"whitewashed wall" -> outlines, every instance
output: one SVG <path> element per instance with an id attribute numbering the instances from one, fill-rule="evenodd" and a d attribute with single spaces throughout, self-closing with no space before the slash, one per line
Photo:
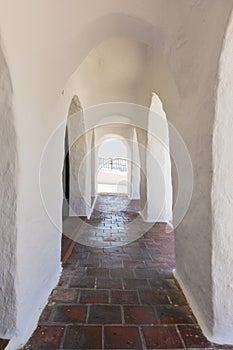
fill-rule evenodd
<path id="1" fill-rule="evenodd" d="M 7 338 L 14 333 L 16 325 L 16 316 L 15 311 L 17 303 L 16 298 L 16 285 L 14 276 L 16 267 L 16 249 L 15 251 L 17 236 L 16 216 L 17 206 L 17 175 L 18 171 L 17 162 L 17 146 L 13 108 L 12 87 L 10 75 L 2 47 L 5 47 L 0 39 L 0 121 L 1 125 L 0 132 L 0 140 L 2 153 L 0 159 L 0 245 L 1 249 L 0 260 L 0 304 L 1 308 L 0 317 L 0 337 Z"/>
<path id="2" fill-rule="evenodd" d="M 147 159 L 147 204 L 146 221 L 157 221 L 166 222 L 172 224 L 172 190 L 171 167 L 169 136 L 169 130 L 165 112 L 164 112 L 162 104 L 158 96 L 153 92 L 149 113 L 148 128 Z"/>

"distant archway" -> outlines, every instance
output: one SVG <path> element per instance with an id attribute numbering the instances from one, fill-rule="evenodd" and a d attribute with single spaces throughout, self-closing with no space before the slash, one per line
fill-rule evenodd
<path id="1" fill-rule="evenodd" d="M 130 190 L 128 181 L 129 167 L 129 151 L 124 141 L 119 138 L 111 138 L 101 143 L 98 149 L 98 156 L 97 160 L 98 164 L 97 181 L 97 193 L 111 193 L 124 194 L 129 195 Z"/>

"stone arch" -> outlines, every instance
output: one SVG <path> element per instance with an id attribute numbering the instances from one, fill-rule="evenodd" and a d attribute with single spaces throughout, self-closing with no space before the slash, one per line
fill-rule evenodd
<path id="1" fill-rule="evenodd" d="M 16 299 L 15 280 L 16 260 L 15 255 L 17 230 L 16 223 L 17 199 L 17 150 L 12 97 L 13 92 L 10 74 L 6 59 L 2 47 L 2 43 L 0 39 L 0 124 L 1 122 L 0 135 L 1 149 L 4 150 L 1 154 L 0 165 L 0 185 L 1 189 L 0 194 L 0 241 L 1 251 L 0 274 L 0 303 L 1 307 L 0 320 L 0 338 L 11 338 L 15 331 L 16 325 Z"/>

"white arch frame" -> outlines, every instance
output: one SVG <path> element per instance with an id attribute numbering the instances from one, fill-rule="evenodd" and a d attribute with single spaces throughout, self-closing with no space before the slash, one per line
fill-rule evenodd
<path id="1" fill-rule="evenodd" d="M 127 158 L 131 163 L 132 156 L 130 147 L 129 142 L 130 141 L 126 139 L 122 136 L 117 133 L 116 133 L 112 132 L 114 133 L 104 135 L 97 140 L 96 147 L 96 156 L 95 158 L 97 162 L 99 151 L 99 147 L 104 143 L 111 139 L 113 139 L 120 140 L 125 146 L 127 150 Z M 127 187 L 128 191 L 127 195 L 131 196 L 130 195 L 130 189 L 129 185 L 131 177 L 131 170 L 129 166 L 127 173 Z M 98 169 L 98 165 L 96 162 L 95 166 L 96 172 L 96 183 L 98 186 L 98 178 L 97 180 L 98 175 L 97 173 Z"/>

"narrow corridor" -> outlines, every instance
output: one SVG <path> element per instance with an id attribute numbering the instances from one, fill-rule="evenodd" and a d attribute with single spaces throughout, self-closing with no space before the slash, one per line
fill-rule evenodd
<path id="1" fill-rule="evenodd" d="M 50 297 L 49 301 L 41 316 L 38 327 L 24 349 L 38 350 L 79 349 L 203 349 L 222 349 L 231 347 L 216 346 L 208 342 L 203 335 L 179 287 L 173 277 L 172 270 L 175 266 L 174 245 L 173 233 L 166 233 L 166 224 L 156 223 L 150 230 L 136 241 L 119 247 L 98 248 L 86 246 L 76 243 L 73 250 L 64 267 L 59 284 Z M 108 230 L 117 230 L 113 235 L 124 234 L 124 225 L 138 217 L 138 202 L 128 203 L 126 198 L 114 196 L 99 196 L 92 216 L 88 223 L 95 227 L 105 228 L 108 224 Z"/>

